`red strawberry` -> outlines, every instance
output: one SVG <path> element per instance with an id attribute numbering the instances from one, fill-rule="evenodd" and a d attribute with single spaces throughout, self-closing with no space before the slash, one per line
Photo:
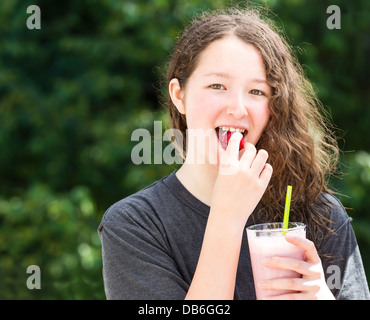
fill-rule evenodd
<path id="1" fill-rule="evenodd" d="M 219 132 L 221 144 L 224 149 L 226 150 L 227 146 L 232 135 L 233 134 L 229 131 L 224 131 L 222 129 L 220 134 Z M 244 141 L 245 140 L 241 139 L 239 147 L 239 151 L 243 149 L 244 147 Z"/>
<path id="2" fill-rule="evenodd" d="M 239 151 L 243 149 L 245 145 L 244 143 L 244 139 L 243 138 L 240 140 Z"/>

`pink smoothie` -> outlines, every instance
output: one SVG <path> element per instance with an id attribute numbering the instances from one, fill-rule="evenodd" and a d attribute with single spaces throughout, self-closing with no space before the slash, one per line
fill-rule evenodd
<path id="1" fill-rule="evenodd" d="M 257 231 L 253 230 L 254 225 L 251 230 L 247 229 L 248 240 L 252 267 L 257 300 L 261 300 L 270 295 L 277 295 L 292 292 L 288 290 L 263 290 L 259 288 L 258 284 L 268 279 L 301 277 L 301 275 L 295 272 L 290 270 L 276 269 L 265 267 L 262 262 L 263 258 L 274 257 L 285 257 L 294 258 L 302 260 L 304 259 L 304 254 L 303 250 L 293 245 L 286 241 L 283 235 L 282 229 L 264 230 Z M 288 231 L 300 236 L 305 237 L 305 230 L 304 226 L 288 229 Z"/>

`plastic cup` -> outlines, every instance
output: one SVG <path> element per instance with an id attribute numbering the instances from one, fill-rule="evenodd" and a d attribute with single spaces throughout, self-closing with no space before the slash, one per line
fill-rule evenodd
<path id="1" fill-rule="evenodd" d="M 286 257 L 304 260 L 304 251 L 298 247 L 288 242 L 285 238 L 285 233 L 293 234 L 296 236 L 306 237 L 306 226 L 302 223 L 289 222 L 288 229 L 283 229 L 283 223 L 269 223 L 254 225 L 247 228 L 247 235 L 250 254 L 254 281 L 257 300 L 264 300 L 267 296 L 284 294 L 294 292 L 290 290 L 262 290 L 258 285 L 266 280 L 280 278 L 299 278 L 301 275 L 291 270 L 264 267 L 263 259 L 271 257 Z"/>

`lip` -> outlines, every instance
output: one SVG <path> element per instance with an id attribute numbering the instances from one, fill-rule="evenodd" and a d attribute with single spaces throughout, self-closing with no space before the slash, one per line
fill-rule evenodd
<path id="1" fill-rule="evenodd" d="M 224 127 L 236 129 L 241 129 L 245 131 L 242 133 L 243 137 L 244 143 L 246 142 L 245 137 L 246 137 L 248 133 L 248 129 L 240 127 L 233 126 L 229 126 L 225 125 L 226 126 L 219 126 L 215 128 L 216 135 L 219 143 L 221 146 L 225 151 L 228 144 L 228 138 L 226 143 L 223 137 L 221 140 L 221 136 L 225 137 L 223 132 L 221 135 L 220 131 L 222 127 Z M 232 132 L 231 130 L 229 131 L 233 133 L 236 131 Z M 239 147 L 242 148 L 243 148 L 243 146 Z"/>
<path id="2" fill-rule="evenodd" d="M 214 129 L 216 129 L 224 127 L 236 129 L 239 129 L 247 131 L 249 130 L 245 127 L 232 125 L 219 125 L 221 126 L 218 126 Z"/>

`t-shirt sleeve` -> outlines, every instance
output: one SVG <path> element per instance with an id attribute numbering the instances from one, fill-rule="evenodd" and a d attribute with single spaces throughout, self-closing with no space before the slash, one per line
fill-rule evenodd
<path id="1" fill-rule="evenodd" d="M 331 216 L 333 233 L 327 238 L 320 251 L 327 257 L 322 260 L 327 283 L 337 300 L 366 300 L 370 299 L 369 290 L 360 252 L 354 232 L 351 223 L 352 219 L 347 214 L 345 210 L 337 199 L 334 199 Z"/>
<path id="2" fill-rule="evenodd" d="M 144 299 L 149 300 L 184 299 L 188 289 L 188 285 L 183 279 L 177 269 L 176 265 L 171 256 L 161 233 L 154 229 L 158 228 L 155 223 L 150 223 L 150 219 L 146 220 L 131 216 L 129 207 L 121 207 L 118 209 L 116 205 L 108 211 L 103 218 L 98 230 L 102 245 L 103 272 L 104 286 L 107 299 L 111 299 L 140 300 Z M 119 216 L 119 219 L 114 218 Z"/>

